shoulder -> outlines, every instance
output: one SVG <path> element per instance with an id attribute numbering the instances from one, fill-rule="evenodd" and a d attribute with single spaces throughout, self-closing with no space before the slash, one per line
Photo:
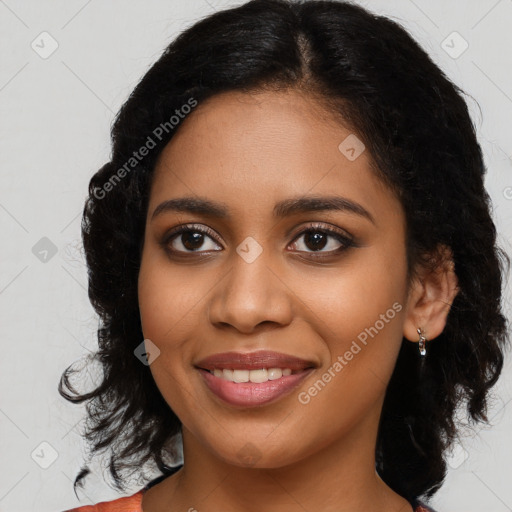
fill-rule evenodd
<path id="1" fill-rule="evenodd" d="M 184 466 L 182 463 L 177 466 L 171 467 L 167 472 L 153 479 L 144 487 L 132 495 L 120 498 L 110 501 L 101 502 L 94 505 L 88 505 L 63 511 L 64 512 L 142 512 L 142 502 L 143 494 L 149 489 L 169 476 L 175 473 Z"/>
<path id="2" fill-rule="evenodd" d="M 135 494 L 110 501 L 101 502 L 94 505 L 88 505 L 64 511 L 65 512 L 142 512 L 141 504 L 144 490 L 142 489 L 135 493 Z"/>
<path id="3" fill-rule="evenodd" d="M 424 504 L 418 501 L 416 501 L 414 505 L 414 512 L 436 512 L 435 510 Z"/>

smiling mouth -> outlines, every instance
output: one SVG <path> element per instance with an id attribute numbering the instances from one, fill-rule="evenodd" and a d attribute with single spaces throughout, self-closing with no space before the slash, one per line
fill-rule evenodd
<path id="1" fill-rule="evenodd" d="M 225 404 L 237 407 L 251 407 L 264 405 L 274 402 L 287 396 L 305 380 L 319 365 L 313 361 L 282 353 L 266 350 L 260 350 L 253 352 L 229 352 L 213 354 L 195 363 L 195 368 L 200 372 L 202 379 L 208 390 Z"/>
<path id="2" fill-rule="evenodd" d="M 237 408 L 247 408 L 267 405 L 279 401 L 292 393 L 316 368 L 311 367 L 298 370 L 274 368 L 256 370 L 242 370 L 218 369 L 210 370 L 198 368 L 203 382 L 211 393 L 224 404 Z"/>

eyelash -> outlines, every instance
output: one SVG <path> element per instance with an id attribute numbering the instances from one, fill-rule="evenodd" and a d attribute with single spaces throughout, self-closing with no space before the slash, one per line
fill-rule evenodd
<path id="1" fill-rule="evenodd" d="M 307 253 L 309 259 L 321 259 L 339 254 L 349 248 L 358 246 L 354 240 L 348 235 L 328 227 L 320 223 L 313 223 L 298 233 L 293 239 L 292 243 L 296 242 L 300 237 L 310 233 L 320 233 L 336 239 L 342 245 L 339 249 L 324 252 L 318 251 L 297 251 Z M 189 232 L 194 233 L 201 233 L 209 236 L 216 244 L 221 245 L 217 239 L 213 230 L 207 226 L 196 224 L 187 224 L 173 229 L 164 236 L 161 244 L 166 251 L 171 255 L 197 254 L 205 251 L 181 251 L 170 248 L 170 243 L 181 234 Z M 221 252 L 215 250 L 211 252 Z"/>

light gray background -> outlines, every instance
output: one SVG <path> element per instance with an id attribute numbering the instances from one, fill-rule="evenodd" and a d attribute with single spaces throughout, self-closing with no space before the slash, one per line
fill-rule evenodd
<path id="1" fill-rule="evenodd" d="M 109 157 L 109 128 L 114 115 L 134 86 L 174 36 L 199 18 L 237 2 L 208 0 L 97 1 L 60 0 L 0 0 L 1 65 L 0 70 L 0 145 L 2 186 L 0 190 L 0 304 L 2 335 L 0 425 L 0 512 L 58 512 L 69 507 L 118 497 L 115 491 L 102 482 L 101 468 L 90 479 L 79 504 L 71 485 L 86 449 L 78 434 L 84 408 L 66 403 L 55 390 L 63 369 L 95 348 L 96 319 L 87 298 L 84 260 L 80 248 L 80 217 L 89 178 Z M 449 77 L 480 103 L 482 114 L 473 100 L 468 99 L 488 166 L 487 186 L 494 204 L 495 218 L 503 246 L 512 254 L 512 99 L 511 48 L 512 1 L 370 0 L 358 3 L 403 23 Z M 489 412 L 494 428 L 477 428 L 477 435 L 468 432 L 453 455 L 447 481 L 432 503 L 439 512 L 512 512 L 512 369 L 509 357 Z M 56 255 L 42 253 L 31 250 L 45 236 L 55 245 Z M 59 44 L 51 56 L 44 55 L 54 44 L 45 31 Z M 456 31 L 470 46 L 459 56 L 464 41 L 452 32 Z M 510 315 L 510 287 L 506 306 Z M 39 466 L 53 462 L 46 470 Z"/>

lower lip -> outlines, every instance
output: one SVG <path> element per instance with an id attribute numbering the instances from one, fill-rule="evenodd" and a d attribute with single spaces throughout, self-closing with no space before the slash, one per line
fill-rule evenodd
<path id="1" fill-rule="evenodd" d="M 237 383 L 215 376 L 208 371 L 203 369 L 199 369 L 208 388 L 223 401 L 233 406 L 240 406 L 244 407 L 259 406 L 273 402 L 284 397 L 292 392 L 314 369 L 311 368 L 300 372 L 262 383 Z"/>

